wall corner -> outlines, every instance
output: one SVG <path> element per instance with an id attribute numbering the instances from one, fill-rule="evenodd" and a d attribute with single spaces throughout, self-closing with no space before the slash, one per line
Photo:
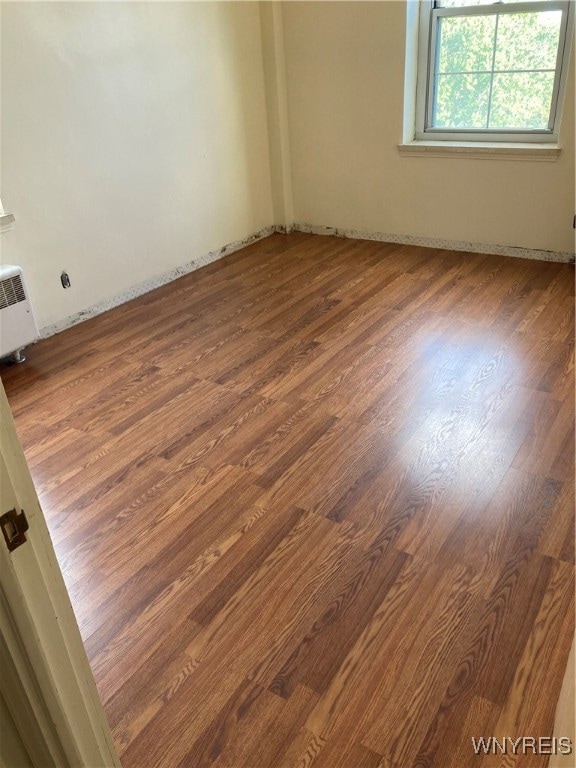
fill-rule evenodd
<path id="1" fill-rule="evenodd" d="M 273 203 L 274 225 L 289 231 L 294 223 L 294 211 L 288 114 L 285 53 L 284 48 L 283 13 L 282 9 L 283 3 L 279 0 L 264 0 L 259 3 L 261 27 L 263 60 L 269 143 L 272 195 Z"/>

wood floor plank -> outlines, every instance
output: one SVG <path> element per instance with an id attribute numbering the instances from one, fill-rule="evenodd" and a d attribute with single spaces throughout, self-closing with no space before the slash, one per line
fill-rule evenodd
<path id="1" fill-rule="evenodd" d="M 552 736 L 554 713 L 574 631 L 574 268 L 568 265 L 292 232 L 273 235 L 29 348 L 25 366 L 0 365 L 0 370 L 124 768 L 493 768 L 545 768 L 547 755 L 474 754 L 473 738 Z"/>
<path id="2" fill-rule="evenodd" d="M 375 696 L 381 703 L 377 712 L 369 716 L 369 726 L 361 742 L 376 752 L 389 758 L 392 763 L 400 766 L 412 763 L 430 721 L 430 713 L 440 706 L 445 688 L 452 674 L 455 655 L 460 647 L 475 606 L 474 597 L 469 587 L 472 574 L 464 570 L 454 569 L 445 574 L 446 584 L 439 583 L 430 596 L 430 601 L 436 605 L 430 616 L 420 608 L 418 617 L 410 615 L 409 623 L 400 622 L 400 627 L 404 627 L 402 640 L 399 645 L 411 643 L 410 654 L 416 663 L 402 665 L 407 653 L 405 649 L 399 655 L 398 648 L 394 649 L 389 673 L 378 687 Z M 408 626 L 418 626 L 414 638 L 406 639 Z M 390 727 L 397 735 L 391 741 L 387 732 Z"/>
<path id="3" fill-rule="evenodd" d="M 573 627 L 574 619 L 574 571 L 567 563 L 557 563 L 542 600 L 538 614 L 533 624 L 521 658 L 515 666 L 515 675 L 510 691 L 502 708 L 494 730 L 499 734 L 549 736 L 553 733 L 555 702 L 546 692 L 551 688 L 558 689 L 563 671 L 554 659 L 559 655 L 563 658 L 569 651 L 573 638 L 573 630 L 567 626 L 563 627 L 558 635 L 554 628 L 558 626 L 555 617 L 568 618 Z M 517 754 L 506 759 L 510 766 L 544 766 L 548 760 L 545 756 L 529 752 L 525 755 Z M 500 766 L 500 756 L 488 755 L 483 758 L 482 766 Z M 547 657 L 548 663 L 544 666 L 537 660 Z"/>
<path id="4" fill-rule="evenodd" d="M 430 768 L 434 766 L 449 768 L 463 768 L 468 766 L 472 768 L 482 760 L 475 755 L 473 738 L 478 743 L 479 739 L 483 737 L 487 738 L 496 733 L 496 726 L 500 710 L 494 703 L 475 696 L 460 701 L 460 705 L 453 707 L 446 724 L 444 737 L 440 736 L 436 745 L 432 741 L 432 733 L 427 735 L 411 768 Z M 439 714 L 442 718 L 444 713 L 440 710 Z M 436 727 L 439 723 L 435 722 L 432 729 Z"/>
<path id="5" fill-rule="evenodd" d="M 269 687 L 274 692 L 284 697 L 288 697 L 300 682 L 318 693 L 323 693 L 361 633 L 370 622 L 376 610 L 394 583 L 407 558 L 391 547 L 373 546 L 365 552 L 356 552 L 357 562 L 348 564 L 340 572 L 334 582 L 329 598 L 290 655 L 278 669 Z"/>
<path id="6" fill-rule="evenodd" d="M 107 661 L 112 657 L 133 655 L 137 658 L 142 647 L 149 648 L 162 640 L 162 621 L 159 617 L 165 617 L 171 606 L 188 588 L 202 566 L 206 550 L 218 542 L 242 531 L 253 515 L 244 512 L 249 519 L 239 519 L 239 513 L 251 507 L 258 490 L 251 483 L 251 477 L 243 477 L 241 483 L 234 482 L 236 493 L 234 500 L 223 500 L 230 485 L 220 484 L 206 488 L 193 506 L 192 520 L 186 519 L 187 525 L 180 535 L 166 541 L 160 538 L 162 548 L 158 554 L 139 560 L 139 568 L 124 582 L 116 569 L 111 573 L 105 590 L 98 595 L 103 600 L 98 613 L 93 620 L 98 622 L 99 631 L 94 630 L 86 640 L 86 647 L 94 668 L 101 671 L 99 679 L 117 687 L 122 680 Z M 120 596 L 130 606 L 130 610 L 120 617 L 114 610 Z M 196 535 L 184 552 L 179 543 L 190 536 L 192 525 Z M 156 633 L 150 633 L 150 622 L 155 622 Z"/>

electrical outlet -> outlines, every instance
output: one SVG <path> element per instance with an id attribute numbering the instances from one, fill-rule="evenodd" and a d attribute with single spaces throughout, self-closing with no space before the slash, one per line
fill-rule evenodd
<path id="1" fill-rule="evenodd" d="M 68 274 L 64 271 L 62 271 L 60 279 L 61 279 L 61 283 L 63 288 L 66 289 L 71 287 L 71 282 Z"/>

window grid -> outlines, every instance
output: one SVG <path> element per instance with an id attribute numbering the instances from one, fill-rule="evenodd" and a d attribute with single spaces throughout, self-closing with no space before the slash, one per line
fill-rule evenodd
<path id="1" fill-rule="evenodd" d="M 435 2 L 429 3 L 428 20 L 424 23 L 429 31 L 420 37 L 420 48 L 426 40 L 426 61 L 423 68 L 421 50 L 419 73 L 419 83 L 423 72 L 428 85 L 423 91 L 420 83 L 417 107 L 416 139 L 435 138 L 457 140 L 465 140 L 470 137 L 481 140 L 528 141 L 556 140 L 557 135 L 560 99 L 565 89 L 566 73 L 570 39 L 567 32 L 572 23 L 573 3 L 566 0 L 532 0 L 516 2 L 486 5 L 445 6 Z M 500 19 L 504 14 L 535 13 L 545 12 L 558 9 L 561 14 L 555 69 L 540 67 L 516 69 L 495 68 L 498 42 L 498 27 Z M 493 112 L 493 102 L 495 78 L 500 75 L 513 75 L 518 74 L 554 74 L 548 126 L 544 128 L 524 127 L 490 128 Z M 439 73 L 439 59 L 441 43 L 440 19 L 445 17 L 495 15 L 495 28 L 491 48 L 492 69 L 461 69 Z M 490 75 L 490 80 L 486 120 L 482 119 L 484 126 L 468 128 L 435 126 L 438 80 L 440 75 Z"/>
<path id="2" fill-rule="evenodd" d="M 486 125 L 486 129 L 488 129 L 490 125 L 490 117 L 491 113 L 494 79 L 494 71 L 496 60 L 496 55 L 498 35 L 498 29 L 500 17 L 500 14 L 497 14 L 496 17 L 493 44 L 492 58 L 491 75 L 488 103 Z"/>

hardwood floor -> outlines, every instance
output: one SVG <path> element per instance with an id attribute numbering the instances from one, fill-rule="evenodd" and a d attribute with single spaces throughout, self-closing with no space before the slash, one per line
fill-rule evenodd
<path id="1" fill-rule="evenodd" d="M 3 378 L 124 768 L 310 768 L 451 768 L 547 765 L 547 755 L 474 755 L 472 737 L 550 736 L 574 629 L 574 275 L 572 266 L 293 233 L 276 235 L 29 349 L 27 365 L 2 368 Z"/>

